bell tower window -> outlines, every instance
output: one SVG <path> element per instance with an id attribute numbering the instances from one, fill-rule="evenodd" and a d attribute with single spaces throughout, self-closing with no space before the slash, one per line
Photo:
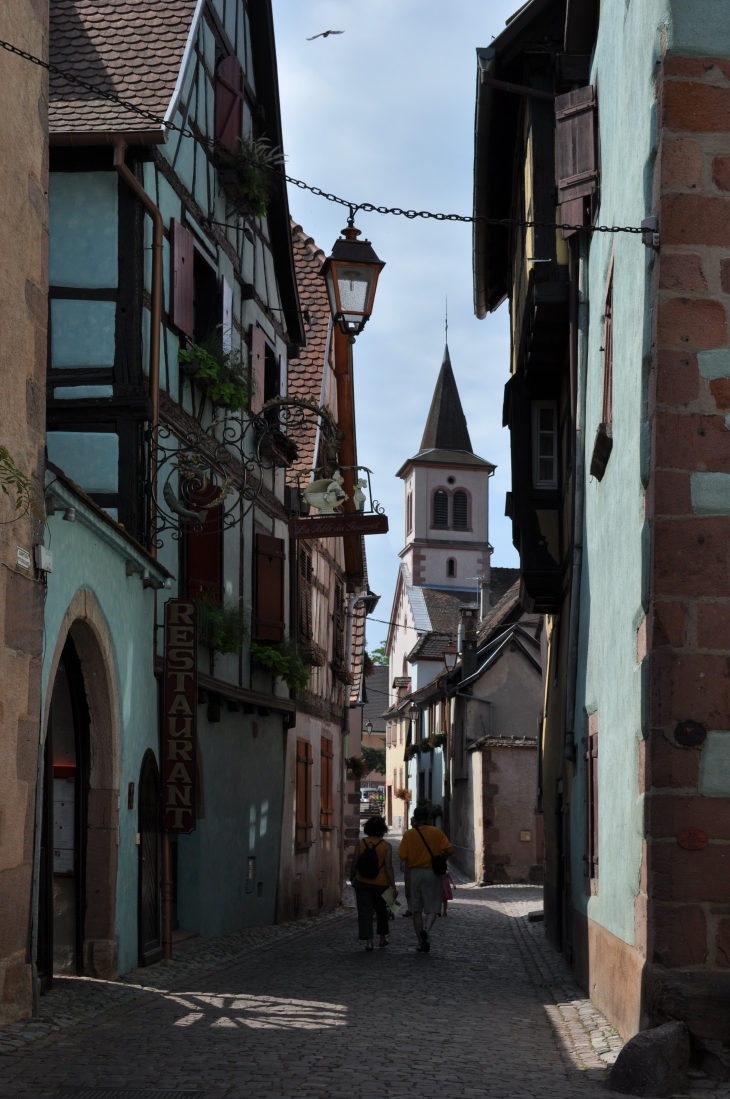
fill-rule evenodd
<path id="1" fill-rule="evenodd" d="M 453 495 L 452 509 L 453 523 L 453 529 L 467 529 L 468 525 L 467 521 L 468 517 L 467 496 L 465 492 L 458 490 Z"/>
<path id="2" fill-rule="evenodd" d="M 447 577 L 453 578 L 457 576 L 456 565 L 456 560 L 450 557 L 447 561 Z"/>
<path id="3" fill-rule="evenodd" d="M 433 502 L 433 527 L 448 528 L 448 498 L 447 493 L 443 490 L 438 490 L 434 493 Z"/>

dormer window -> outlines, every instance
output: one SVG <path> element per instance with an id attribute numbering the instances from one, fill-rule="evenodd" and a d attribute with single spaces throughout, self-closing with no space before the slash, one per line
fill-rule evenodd
<path id="1" fill-rule="evenodd" d="M 437 490 L 434 495 L 433 500 L 433 526 L 446 529 L 448 526 L 448 521 L 449 517 L 448 496 L 445 490 Z"/>

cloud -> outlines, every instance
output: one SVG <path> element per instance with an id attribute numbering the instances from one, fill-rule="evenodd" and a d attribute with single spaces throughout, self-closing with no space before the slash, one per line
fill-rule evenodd
<path id="1" fill-rule="evenodd" d="M 476 47 L 488 45 L 517 5 L 515 0 L 273 0 L 287 173 L 355 202 L 468 214 L 472 207 Z M 383 598 L 375 614 L 388 619 L 403 538 L 403 492 L 394 472 L 418 449 L 443 352 L 445 296 L 449 298 L 449 346 L 475 452 L 499 466 L 490 483 L 490 539 L 495 548 L 493 565 L 517 565 L 509 521 L 504 516 L 504 493 L 510 486 L 508 433 L 501 427 L 502 391 L 510 369 L 507 307 L 481 322 L 473 316 L 470 225 L 359 213 L 356 222 L 385 263 L 372 317 L 354 348 L 359 460 L 374 471 L 373 490 L 390 517 L 390 534 L 367 539 L 370 585 Z M 346 221 L 346 209 L 290 186 L 291 213 L 327 253 Z M 386 626 L 372 624 L 367 630 L 370 647 L 385 637 Z M 344 29 L 343 34 L 307 43 L 308 36 L 330 28 Z"/>

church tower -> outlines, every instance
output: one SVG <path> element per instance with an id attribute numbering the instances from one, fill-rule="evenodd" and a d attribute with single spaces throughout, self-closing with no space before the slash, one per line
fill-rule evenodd
<path id="1" fill-rule="evenodd" d="M 409 571 L 412 586 L 478 592 L 480 577 L 489 591 L 490 547 L 488 540 L 488 481 L 496 466 L 474 454 L 451 363 L 447 343 L 419 452 L 405 462 L 396 475 L 404 480 L 405 508 L 404 547 L 400 554 Z"/>

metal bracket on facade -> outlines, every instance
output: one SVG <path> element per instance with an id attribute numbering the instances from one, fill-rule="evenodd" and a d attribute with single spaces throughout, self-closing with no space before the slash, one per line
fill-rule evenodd
<path id="1" fill-rule="evenodd" d="M 658 251 L 660 246 L 659 220 L 656 214 L 646 218 L 641 221 L 642 237 L 642 243 L 646 246 Z"/>

